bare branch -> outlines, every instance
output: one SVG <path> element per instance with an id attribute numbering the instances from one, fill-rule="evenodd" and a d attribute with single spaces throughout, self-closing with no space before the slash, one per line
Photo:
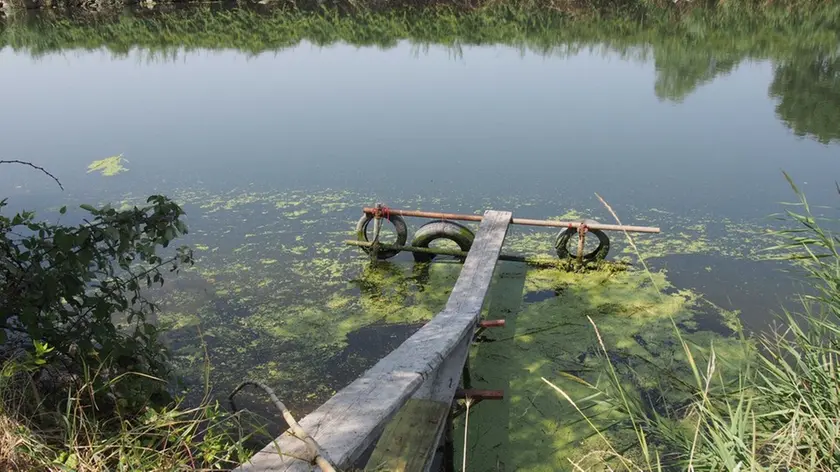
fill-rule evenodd
<path id="1" fill-rule="evenodd" d="M 18 160 L 0 160 L 0 164 L 19 164 L 28 166 L 39 170 L 54 180 L 59 186 L 63 190 L 64 190 L 63 186 L 58 178 L 42 167 L 33 164 L 29 162 Z"/>
<path id="2" fill-rule="evenodd" d="M 336 472 L 334 467 L 327 458 L 327 456 L 315 440 L 299 424 L 288 409 L 269 386 L 261 382 L 253 380 L 246 380 L 238 385 L 228 397 L 232 410 L 237 411 L 233 400 L 234 396 L 244 387 L 250 385 L 260 388 L 267 393 L 274 404 L 281 412 L 289 427 L 293 436 L 296 437 L 304 442 L 314 457 L 312 461 L 319 466 L 322 472 Z"/>

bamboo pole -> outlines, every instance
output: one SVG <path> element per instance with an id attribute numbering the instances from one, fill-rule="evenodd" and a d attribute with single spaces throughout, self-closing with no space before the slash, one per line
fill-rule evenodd
<path id="1" fill-rule="evenodd" d="M 388 213 L 401 216 L 430 218 L 447 220 L 466 221 L 473 221 L 480 222 L 484 218 L 480 215 L 473 215 L 409 210 L 387 209 Z M 511 224 L 532 226 L 566 228 L 578 228 L 582 223 L 578 221 L 564 221 L 511 218 Z M 618 231 L 646 233 L 660 233 L 660 228 L 656 227 L 638 226 L 631 226 L 594 223 L 592 224 L 585 224 L 587 228 L 593 230 Z M 362 210 L 367 214 L 375 214 L 377 209 L 367 207 Z"/>

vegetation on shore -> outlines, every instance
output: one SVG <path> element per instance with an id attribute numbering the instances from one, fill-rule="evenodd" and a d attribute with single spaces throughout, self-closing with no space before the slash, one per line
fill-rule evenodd
<path id="1" fill-rule="evenodd" d="M 250 457 L 254 451 L 245 444 L 259 429 L 257 421 L 245 412 L 230 413 L 217 402 L 207 398 L 198 405 L 189 407 L 179 401 L 161 404 L 150 404 L 130 412 L 104 409 L 95 400 L 103 391 L 123 389 L 120 383 L 130 380 L 131 374 L 102 382 L 95 372 L 87 371 L 88 376 L 67 385 L 63 392 L 67 396 L 59 403 L 36 402 L 32 396 L 56 393 L 34 380 L 45 366 L 43 357 L 34 355 L 26 359 L 4 360 L 0 378 L 0 469 L 7 472 L 62 471 L 95 472 L 108 470 L 121 471 L 173 471 L 230 469 Z M 142 382 L 165 385 L 165 380 L 142 376 Z"/>
<path id="2" fill-rule="evenodd" d="M 768 7 L 728 2 L 717 8 L 697 8 L 698 2 L 691 2 L 691 8 L 656 8 L 627 11 L 602 6 L 572 13 L 538 3 L 507 4 L 494 2 L 467 7 L 444 3 L 422 6 L 411 3 L 380 5 L 376 8 L 360 5 L 329 8 L 323 6 L 308 8 L 285 4 L 232 7 L 219 4 L 178 9 L 129 9 L 96 11 L 56 10 L 10 16 L 0 23 L 0 47 L 7 46 L 39 54 L 68 49 L 96 49 L 104 47 L 116 54 L 123 54 L 136 47 L 153 52 L 173 52 L 177 50 L 233 48 L 255 54 L 289 47 L 305 41 L 324 46 L 339 42 L 362 46 L 392 47 L 402 40 L 425 44 L 460 45 L 511 45 L 549 53 L 562 53 L 568 45 L 572 53 L 582 46 L 602 44 L 614 49 L 629 49 L 645 45 L 658 46 L 691 43 L 703 50 L 697 54 L 755 55 L 759 58 L 788 57 L 793 51 L 836 52 L 836 43 L 840 30 L 840 5 L 815 1 L 812 8 L 787 8 L 777 3 Z"/>
<path id="3" fill-rule="evenodd" d="M 594 1 L 572 0 L 516 0 L 510 3 L 511 6 L 570 13 L 584 13 L 614 11 L 624 14 L 642 13 L 659 10 L 683 11 L 698 8 L 721 9 L 762 9 L 778 7 L 789 8 L 818 7 L 826 3 L 820 0 L 779 0 L 772 2 L 765 0 L 738 0 L 734 2 L 721 2 L 717 0 L 600 0 Z M 447 0 L 443 2 L 436 0 L 423 0 L 419 2 L 408 0 L 368 0 L 361 2 L 349 2 L 345 0 L 333 0 L 297 2 L 285 2 L 278 0 L 256 1 L 252 0 L 244 4 L 304 5 L 311 7 L 360 7 L 377 9 L 399 7 L 428 7 L 442 4 L 465 10 L 476 10 L 499 4 L 492 0 L 469 1 L 465 0 Z M 97 10 L 142 4 L 149 8 L 159 4 L 170 5 L 198 3 L 193 0 L 97 0 L 6 0 L 1 4 L 11 9 L 65 8 L 90 9 Z"/>
<path id="4" fill-rule="evenodd" d="M 10 216 L 0 215 L 0 393 L 0 470 L 188 470 L 229 466 L 247 457 L 244 441 L 251 435 L 240 430 L 239 415 L 227 413 L 211 400 L 206 386 L 204 400 L 194 408 L 181 408 L 181 400 L 172 397 L 168 351 L 159 340 L 159 328 L 153 321 L 159 307 L 147 297 L 152 286 L 163 286 L 165 277 L 194 262 L 188 247 L 166 250 L 171 242 L 187 232 L 182 209 L 164 196 L 151 196 L 144 205 L 121 210 L 82 205 L 78 212 L 62 207 L 58 216 L 77 223 L 52 222 L 36 219 L 34 212 L 22 211 Z M 16 161 L 0 161 L 6 165 L 27 163 Z M 5 199 L 0 201 L 0 212 L 8 205 Z"/>

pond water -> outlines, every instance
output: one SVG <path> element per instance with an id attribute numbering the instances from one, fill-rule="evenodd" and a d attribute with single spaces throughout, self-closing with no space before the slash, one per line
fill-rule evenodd
<path id="1" fill-rule="evenodd" d="M 316 406 L 392 349 L 441 307 L 458 272 L 455 263 L 417 268 L 404 253 L 383 269 L 370 269 L 360 251 L 344 247 L 363 206 L 382 200 L 391 206 L 470 213 L 487 209 L 511 210 L 518 217 L 539 218 L 582 215 L 613 222 L 595 194 L 603 195 L 624 222 L 660 226 L 664 235 L 637 237 L 654 270 L 665 269 L 672 291 L 692 290 L 721 309 L 738 311 L 748 330 L 766 328 L 777 309 L 799 289 L 778 263 L 764 260 L 761 250 L 773 242 L 762 234 L 777 223 L 767 217 L 795 198 L 781 173 L 787 170 L 814 203 L 834 204 L 840 160 L 838 113 L 824 113 L 819 103 L 840 103 L 840 65 L 836 56 L 816 54 L 796 63 L 749 56 L 725 64 L 712 53 L 690 68 L 668 63 L 648 43 L 620 49 L 597 43 L 541 51 L 509 45 L 440 45 L 403 40 L 386 47 L 364 47 L 343 43 L 318 45 L 305 41 L 256 53 L 230 49 L 171 49 L 165 54 L 138 46 L 120 54 L 104 49 L 66 49 L 36 54 L 24 46 L 0 50 L 0 138 L 2 157 L 35 161 L 61 179 L 65 192 L 35 171 L 4 166 L 0 184 L 12 207 L 53 211 L 63 203 L 135 204 L 151 193 L 168 194 L 186 207 L 191 233 L 185 241 L 197 248 L 197 267 L 166 285 L 161 321 L 175 327 L 169 338 L 188 382 L 199 382 L 202 356 L 198 340 L 199 327 L 208 347 L 217 391 L 226 391 L 247 372 L 270 380 L 300 412 Z M 553 233 L 513 228 L 510 252 L 549 253 Z M 87 172 L 90 162 L 122 153 L 127 171 L 111 176 Z M 536 286 L 524 305 L 539 303 L 559 291 Z M 613 256 L 632 256 L 617 234 Z"/>

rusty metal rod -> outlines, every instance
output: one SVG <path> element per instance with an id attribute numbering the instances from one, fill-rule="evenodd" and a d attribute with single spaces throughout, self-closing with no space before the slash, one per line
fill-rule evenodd
<path id="1" fill-rule="evenodd" d="M 474 215 L 407 210 L 389 209 L 387 211 L 391 214 L 403 216 L 430 218 L 447 220 L 470 221 L 481 222 L 484 216 L 479 215 Z M 512 218 L 510 224 L 546 227 L 571 228 L 578 228 L 582 223 L 575 221 L 565 221 L 543 220 L 516 218 Z M 647 233 L 661 233 L 660 228 L 656 227 L 603 224 L 587 224 L 586 228 L 594 230 L 621 231 Z M 377 209 L 367 207 L 362 210 L 367 214 L 375 214 Z"/>
<path id="2" fill-rule="evenodd" d="M 503 319 L 498 319 L 494 320 L 483 320 L 479 322 L 479 327 L 484 328 L 500 327 L 504 327 L 505 325 L 505 320 Z"/>
<path id="3" fill-rule="evenodd" d="M 504 397 L 504 390 L 493 390 L 471 389 L 457 389 L 455 395 L 455 399 L 462 399 L 469 398 L 483 400 L 502 400 Z"/>

